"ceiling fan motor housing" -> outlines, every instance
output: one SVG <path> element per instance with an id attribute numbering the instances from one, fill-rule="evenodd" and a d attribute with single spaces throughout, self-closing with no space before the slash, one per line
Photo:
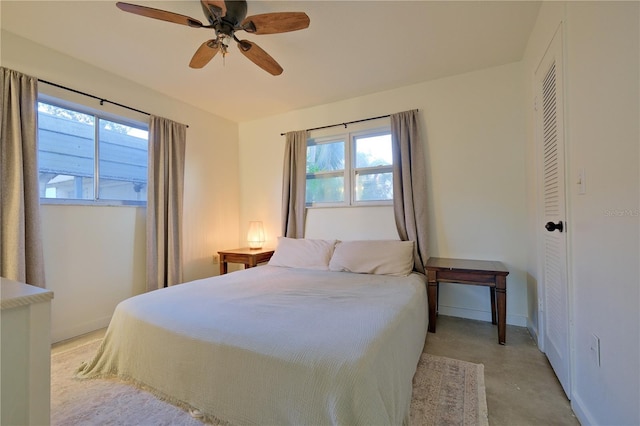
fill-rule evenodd
<path id="1" fill-rule="evenodd" d="M 246 0 L 240 1 L 225 1 L 226 11 L 225 15 L 221 16 L 222 12 L 221 8 L 213 4 L 203 1 L 201 3 L 204 12 L 209 22 L 215 29 L 217 34 L 221 33 L 230 36 L 233 34 L 234 30 L 238 28 L 240 23 L 245 19 L 248 10 Z"/>

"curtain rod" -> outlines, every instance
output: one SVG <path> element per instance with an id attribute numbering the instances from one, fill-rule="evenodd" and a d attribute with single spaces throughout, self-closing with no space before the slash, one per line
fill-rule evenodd
<path id="1" fill-rule="evenodd" d="M 105 102 L 133 111 L 149 116 L 151 116 L 151 114 L 147 112 L 131 107 L 103 98 L 84 92 L 71 88 L 55 83 L 40 79 L 37 80 L 42 83 L 43 83 L 72 92 L 92 98 L 100 101 L 100 105 L 104 105 Z M 187 129 L 190 126 L 186 125 Z"/>
<path id="2" fill-rule="evenodd" d="M 343 127 L 347 128 L 347 125 L 356 123 L 369 121 L 384 118 L 390 117 L 390 114 L 386 114 L 388 115 L 385 115 L 374 117 L 357 120 L 329 125 L 312 128 L 306 129 L 306 131 L 310 131 L 317 130 L 334 127 L 341 126 L 345 126 Z M 281 137 L 282 136 L 286 135 L 286 133 L 281 133 Z"/>

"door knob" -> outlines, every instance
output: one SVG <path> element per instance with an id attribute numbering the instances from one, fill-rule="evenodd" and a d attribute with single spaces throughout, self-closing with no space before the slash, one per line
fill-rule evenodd
<path id="1" fill-rule="evenodd" d="M 560 231 L 558 232 L 563 232 L 563 228 L 564 228 L 562 220 L 561 222 L 560 220 L 557 224 L 550 221 L 546 223 L 545 227 L 547 231 L 552 232 L 556 230 Z"/>

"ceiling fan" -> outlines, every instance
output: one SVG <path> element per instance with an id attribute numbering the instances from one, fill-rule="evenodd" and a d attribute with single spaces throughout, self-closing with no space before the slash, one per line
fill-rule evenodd
<path id="1" fill-rule="evenodd" d="M 211 28 L 215 30 L 215 38 L 204 42 L 196 51 L 188 65 L 192 68 L 203 68 L 219 52 L 225 57 L 232 40 L 236 41 L 239 49 L 246 57 L 264 70 L 275 76 L 283 73 L 283 68 L 266 52 L 256 44 L 248 40 L 239 40 L 234 33 L 241 30 L 253 34 L 274 34 L 299 30 L 307 28 L 310 23 L 309 17 L 303 12 L 280 12 L 260 14 L 247 17 L 247 2 L 243 0 L 200 0 L 203 11 L 210 25 L 205 25 L 193 18 L 175 13 L 158 9 L 122 2 L 116 2 L 117 7 L 124 11 L 147 17 L 184 25 L 195 28 Z"/>

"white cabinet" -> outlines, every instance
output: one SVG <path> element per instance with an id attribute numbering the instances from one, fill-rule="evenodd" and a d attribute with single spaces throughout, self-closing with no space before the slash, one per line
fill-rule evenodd
<path id="1" fill-rule="evenodd" d="M 0 278 L 0 306 L 1 310 L 0 331 L 0 425 L 47 425 L 50 421 L 50 411 L 51 325 L 51 301 L 54 292 L 7 279 Z"/>

